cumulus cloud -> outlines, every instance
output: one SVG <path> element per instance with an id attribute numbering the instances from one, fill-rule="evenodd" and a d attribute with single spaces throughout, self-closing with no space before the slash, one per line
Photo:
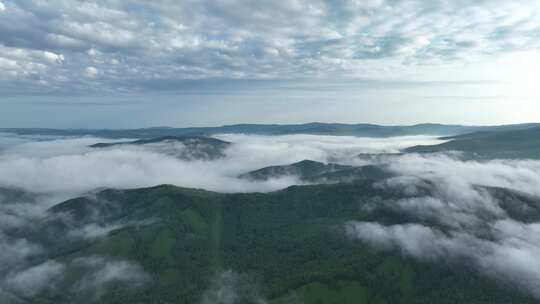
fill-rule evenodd
<path id="1" fill-rule="evenodd" d="M 99 72 L 95 67 L 89 66 L 91 67 L 87 67 L 84 71 L 84 74 L 88 77 L 93 78 L 97 76 Z"/>
<path id="2" fill-rule="evenodd" d="M 44 58 L 50 62 L 53 63 L 62 63 L 64 60 L 64 56 L 61 54 L 56 54 L 51 52 L 45 51 L 43 53 Z"/>

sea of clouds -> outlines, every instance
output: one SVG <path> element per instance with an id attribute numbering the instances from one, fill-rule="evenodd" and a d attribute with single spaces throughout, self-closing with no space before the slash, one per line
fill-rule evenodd
<path id="1" fill-rule="evenodd" d="M 40 193 L 81 193 L 99 188 L 133 188 L 167 184 L 225 192 L 248 192 L 277 190 L 300 182 L 293 176 L 265 182 L 255 182 L 236 178 L 239 174 L 273 165 L 285 165 L 306 159 L 325 162 L 332 161 L 344 163 L 362 163 L 355 156 L 360 153 L 396 152 L 405 147 L 417 144 L 439 143 L 440 141 L 432 137 L 414 136 L 389 139 L 304 135 L 268 136 L 223 134 L 214 137 L 234 143 L 226 151 L 226 157 L 212 161 L 202 160 L 186 161 L 165 153 L 161 153 L 160 145 L 177 145 L 180 150 L 182 145 L 171 143 L 140 146 L 120 145 L 102 149 L 89 148 L 89 145 L 100 142 L 113 142 L 107 139 L 90 137 L 76 138 L 22 139 L 9 136 L 0 139 L 0 183 L 0 187 L 14 187 Z"/>
<path id="2" fill-rule="evenodd" d="M 415 145 L 439 144 L 442 140 L 428 136 L 416 136 L 385 138 L 365 138 L 342 136 L 296 135 L 270 136 L 238 134 L 220 134 L 213 137 L 233 143 L 225 152 L 225 157 L 213 160 L 183 160 L 163 151 L 184 148 L 177 143 L 162 143 L 142 146 L 120 145 L 97 149 L 88 146 L 96 143 L 126 141 L 92 137 L 53 137 L 0 134 L 0 188 L 18 189 L 30 193 L 26 199 L 15 201 L 0 196 L 0 266 L 0 295 L 15 297 L 28 286 L 42 286 L 40 282 L 54 282 L 68 265 L 49 260 L 37 265 L 24 264 L 27 257 L 47 250 L 23 238 L 14 238 L 5 233 L 9 229 L 27 226 L 32 220 L 43 216 L 48 208 L 59 202 L 105 188 L 135 188 L 166 184 L 224 192 L 262 192 L 273 191 L 304 182 L 294 175 L 263 181 L 253 181 L 237 178 L 241 174 L 271 165 L 286 165 L 306 159 L 352 165 L 381 164 L 397 176 L 377 183 L 377 187 L 407 191 L 407 198 L 378 205 L 372 208 L 389 208 L 417 217 L 417 222 L 400 225 L 386 226 L 376 222 L 350 222 L 345 225 L 347 233 L 353 241 L 359 241 L 387 250 L 399 251 L 403 255 L 433 263 L 464 259 L 471 263 L 480 274 L 502 280 L 540 298 L 540 264 L 537 258 L 540 254 L 540 223 L 519 221 L 507 214 L 499 201 L 484 187 L 504 187 L 535 198 L 540 197 L 540 161 L 528 160 L 507 160 L 477 161 L 460 159 L 459 154 L 399 154 L 400 150 Z M 90 257 L 88 261 L 72 261 L 78 265 L 116 265 L 106 277 L 121 281 L 136 278 L 139 283 L 144 281 L 147 274 L 137 265 L 104 257 Z M 72 232 L 69 237 L 97 238 L 118 227 L 105 227 L 94 225 Z M 84 282 L 77 282 L 72 288 L 97 288 L 96 277 L 90 272 Z M 436 189 L 428 196 L 417 190 L 427 183 Z M 429 221 L 437 223 L 444 231 L 422 223 Z M 378 154 L 378 157 L 357 157 L 361 154 Z"/>

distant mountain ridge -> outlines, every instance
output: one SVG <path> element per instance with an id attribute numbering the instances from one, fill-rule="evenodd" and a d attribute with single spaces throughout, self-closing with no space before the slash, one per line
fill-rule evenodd
<path id="1" fill-rule="evenodd" d="M 323 135 L 343 135 L 367 137 L 384 137 L 418 135 L 451 136 L 482 131 L 496 131 L 524 129 L 534 127 L 540 127 L 540 124 L 523 124 L 492 126 L 471 126 L 428 123 L 405 126 L 387 126 L 372 124 L 352 124 L 312 122 L 303 124 L 244 124 L 228 125 L 217 127 L 189 127 L 185 128 L 157 127 L 134 129 L 58 129 L 36 128 L 2 128 L 0 132 L 9 132 L 24 135 L 43 135 L 76 136 L 89 135 L 108 138 L 145 138 L 167 136 L 205 136 L 222 133 L 239 133 L 269 135 L 302 134 Z"/>
<path id="2" fill-rule="evenodd" d="M 223 157 L 225 156 L 225 149 L 229 147 L 232 143 L 214 138 L 198 136 L 164 136 L 154 138 L 120 142 L 104 143 L 96 143 L 89 146 L 93 148 L 107 148 L 126 145 L 141 146 L 149 145 L 170 144 L 178 143 L 182 145 L 180 148 L 174 147 L 170 148 L 162 147 L 155 147 L 166 154 L 173 155 L 181 159 L 190 160 L 198 159 L 211 160 Z"/>
<path id="3" fill-rule="evenodd" d="M 466 158 L 489 159 L 501 158 L 502 159 L 519 158 L 540 159 L 540 127 L 537 126 L 524 129 L 510 130 L 494 130 L 471 133 L 443 138 L 450 141 L 436 145 L 423 145 L 411 147 L 404 150 L 405 152 L 414 153 L 432 153 L 452 151 L 457 151 L 464 152 Z"/>
<path id="4" fill-rule="evenodd" d="M 89 146 L 95 148 L 102 148 L 120 145 L 141 145 L 171 141 L 186 143 L 193 142 L 203 142 L 209 144 L 223 145 L 224 146 L 231 144 L 225 141 L 213 138 L 208 137 L 194 136 L 162 136 L 164 137 L 159 137 L 147 139 L 143 139 L 132 141 L 123 142 L 103 143 L 97 143 Z"/>

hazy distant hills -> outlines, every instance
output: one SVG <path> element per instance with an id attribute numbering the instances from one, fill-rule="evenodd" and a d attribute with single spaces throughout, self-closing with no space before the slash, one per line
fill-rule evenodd
<path id="1" fill-rule="evenodd" d="M 442 137 L 446 142 L 438 145 L 416 146 L 404 149 L 402 153 L 432 153 L 456 151 L 462 152 L 465 159 L 518 159 L 523 158 L 540 159 L 540 126 L 533 124 L 518 125 L 498 126 L 488 130 Z M 98 143 L 90 146 L 96 148 L 105 148 L 120 145 L 147 145 L 176 142 L 184 145 L 185 149 L 176 150 L 170 153 L 176 153 L 179 158 L 188 159 L 215 159 L 224 155 L 224 151 L 231 143 L 205 136 L 163 136 L 154 138 L 136 140 L 129 142 L 105 143 Z M 318 178 L 331 178 L 331 176 L 322 176 L 316 177 L 317 174 L 329 173 L 333 171 L 338 171 L 342 173 L 334 173 L 333 178 L 341 179 L 336 175 L 343 174 L 361 175 L 358 168 L 348 168 L 332 164 L 326 165 L 308 161 L 304 161 L 293 165 L 272 167 L 262 169 L 243 176 L 255 179 L 263 180 L 292 173 L 307 181 L 312 181 Z M 443 128 L 443 125 L 419 125 L 411 127 L 418 132 L 428 133 L 428 128 L 435 133 L 436 129 L 442 132 L 451 130 L 455 132 L 466 130 L 455 127 Z M 374 161 L 379 158 L 388 156 L 383 154 L 375 154 L 359 156 Z M 263 129 L 251 129 L 252 132 L 262 132 Z M 372 136 L 383 136 L 382 133 L 376 133 L 371 133 Z M 382 130 L 391 131 L 381 126 Z M 304 132 L 297 129 L 293 132 Z M 333 124 L 326 124 L 327 128 Z M 283 131 L 287 129 L 279 128 Z M 403 128 L 400 132 L 405 132 Z"/>
<path id="2" fill-rule="evenodd" d="M 381 137 L 424 134 L 441 135 L 447 142 L 441 144 L 428 146 L 416 146 L 405 149 L 401 152 L 410 153 L 430 153 L 456 151 L 464 152 L 463 157 L 470 159 L 523 158 L 529 158 L 536 159 L 540 158 L 540 126 L 533 124 L 512 125 L 488 127 L 473 127 L 427 124 L 404 127 L 389 127 L 364 124 L 360 125 L 326 124 L 313 123 L 301 125 L 240 125 L 215 128 L 189 128 L 185 129 L 163 128 L 157 128 L 134 130 L 99 130 L 94 131 L 86 130 L 43 130 L 23 129 L 16 132 L 41 134 L 78 132 L 97 132 L 91 134 L 106 137 L 120 137 L 143 136 L 143 139 L 131 141 L 111 143 L 97 143 L 90 146 L 94 148 L 106 148 L 121 145 L 155 145 L 165 143 L 182 143 L 186 148 L 169 152 L 182 159 L 214 159 L 224 156 L 224 151 L 231 143 L 205 136 L 214 133 L 288 134 L 313 134 L 346 135 Z M 313 163 L 300 163 L 291 167 L 267 168 L 258 173 L 254 171 L 251 177 L 256 179 L 267 174 L 266 180 L 273 175 L 280 175 L 288 171 L 294 172 L 302 166 L 302 171 L 309 170 L 309 166 Z M 184 134 L 205 134 L 203 135 L 171 135 L 152 137 L 144 137 L 168 132 Z M 323 169 L 319 168 L 313 170 L 331 171 L 347 169 L 336 167 L 332 165 Z M 301 178 L 313 179 L 313 177 L 303 176 L 299 174 Z M 373 157 L 382 157 L 385 155 L 376 155 Z"/>
<path id="3" fill-rule="evenodd" d="M 240 175 L 240 178 L 244 178 L 259 181 L 265 181 L 274 178 L 279 178 L 287 176 L 293 176 L 304 182 L 317 183 L 329 183 L 346 182 L 361 179 L 370 179 L 391 176 L 383 168 L 376 166 L 364 166 L 358 167 L 343 165 L 329 163 L 329 164 L 308 160 L 304 160 L 293 164 L 280 166 L 272 166 L 263 168 Z"/>
<path id="4" fill-rule="evenodd" d="M 89 146 L 93 148 L 108 148 L 112 147 L 129 145 L 138 146 L 152 146 L 162 152 L 173 155 L 179 158 L 187 160 L 201 159 L 206 160 L 211 160 L 226 156 L 225 155 L 225 149 L 230 146 L 231 143 L 210 137 L 192 136 L 165 136 L 153 138 L 122 142 L 104 143 L 97 143 Z M 166 145 L 180 144 L 180 147 L 170 147 Z"/>
<path id="5" fill-rule="evenodd" d="M 517 130 L 540 125 L 540 124 L 525 124 L 494 126 L 470 126 L 435 124 L 420 124 L 409 126 L 386 126 L 371 124 L 356 124 L 322 123 L 314 123 L 301 124 L 242 124 L 217 127 L 201 127 L 181 128 L 159 127 L 139 129 L 61 129 L 25 128 L 0 129 L 4 132 L 11 132 L 23 135 L 50 135 L 73 136 L 90 135 L 109 138 L 146 138 L 168 136 L 206 136 L 221 133 L 238 133 L 272 135 L 295 134 L 332 135 L 344 135 L 370 137 L 384 137 L 414 135 L 425 135 L 448 136 L 480 131 L 503 130 Z"/>
<path id="6" fill-rule="evenodd" d="M 297 186 L 269 194 L 224 194 L 167 186 L 130 190 L 106 190 L 91 196 L 69 200 L 51 208 L 47 218 L 38 222 L 28 231 L 19 230 L 12 232 L 42 245 L 49 250 L 27 259 L 29 265 L 52 259 L 62 265 L 65 275 L 58 281 L 51 282 L 51 288 L 34 293 L 30 298 L 18 299 L 16 290 L 0 296 L 3 303 L 197 303 L 214 288 L 237 294 L 234 303 L 286 303 L 341 303 L 464 303 L 537 303 L 537 301 L 516 290 L 477 274 L 465 264 L 428 263 L 405 257 L 397 251 L 384 252 L 348 239 L 342 224 L 352 220 L 375 221 L 393 224 L 412 222 L 435 224 L 386 208 L 370 213 L 373 203 L 381 206 L 396 200 L 411 197 L 410 193 L 398 189 L 390 191 L 376 186 L 376 178 L 348 184 Z M 125 260 L 137 264 L 139 268 L 130 269 L 133 281 L 100 280 L 100 292 L 99 300 L 78 290 L 80 282 L 96 280 L 94 268 L 103 263 L 96 256 Z M 505 189 L 489 189 L 516 209 L 509 214 L 519 217 L 523 206 L 533 206 L 535 216 L 539 215 L 537 199 L 520 195 Z M 433 191 L 428 183 L 419 192 L 427 195 Z M 108 264 L 111 272 L 117 270 L 118 264 Z M 106 280 L 108 272 L 99 272 Z"/>
<path id="7" fill-rule="evenodd" d="M 463 157 L 470 159 L 496 159 L 527 158 L 536 159 L 540 158 L 540 126 L 533 124 L 510 125 L 489 127 L 473 127 L 427 124 L 404 127 L 389 127 L 364 124 L 360 125 L 328 124 L 313 123 L 301 125 L 244 125 L 228 126 L 217 128 L 190 128 L 186 129 L 158 128 L 135 130 L 123 130 L 95 131 L 104 133 L 100 136 L 111 137 L 119 136 L 123 132 L 129 132 L 124 137 L 143 135 L 136 132 L 171 132 L 175 133 L 190 132 L 210 134 L 211 133 L 295 134 L 311 134 L 346 135 L 384 137 L 401 135 L 436 134 L 454 134 L 450 136 L 442 136 L 447 142 L 441 144 L 428 146 L 416 146 L 405 149 L 401 152 L 410 153 L 430 153 L 456 151 L 463 152 Z M 90 147 L 105 148 L 120 145 L 147 145 L 170 142 L 176 142 L 184 144 L 186 149 L 179 151 L 178 157 L 186 159 L 215 159 L 224 155 L 224 151 L 231 143 L 204 136 L 193 136 L 189 135 L 175 136 L 169 135 L 136 140 L 130 142 L 108 143 L 98 143 Z M 326 172 L 346 169 L 330 165 L 325 168 L 318 168 L 312 163 L 306 162 L 287 167 L 267 168 L 258 173 L 254 171 L 250 177 L 256 179 L 264 175 L 266 179 L 290 172 L 310 170 L 321 170 Z M 313 180 L 314 176 L 303 176 L 301 171 L 300 179 Z M 70 132 L 70 130 L 56 130 L 53 132 Z M 31 132 L 28 129 L 20 132 Z M 381 157 L 385 155 L 377 155 L 373 157 Z"/>
<path id="8" fill-rule="evenodd" d="M 494 159 L 499 158 L 503 159 L 518 158 L 523 158 L 540 159 L 540 127 L 532 127 L 530 128 L 515 130 L 504 130 L 476 132 L 444 138 L 450 141 L 441 144 L 428 146 L 416 146 L 405 149 L 405 152 L 410 152 L 427 153 L 453 151 L 460 151 L 466 153 L 465 157 L 481 159 Z"/>

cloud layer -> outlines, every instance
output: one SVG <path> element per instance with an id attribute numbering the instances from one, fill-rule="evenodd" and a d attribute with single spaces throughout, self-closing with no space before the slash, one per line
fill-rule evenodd
<path id="1" fill-rule="evenodd" d="M 5 72 L 0 75 L 1 91 L 17 94 L 23 93 L 158 90 L 184 87 L 190 83 L 185 80 L 226 78 L 236 79 L 347 78 L 391 78 L 395 75 L 407 76 L 411 71 L 406 66 L 419 68 L 429 62 L 443 68 L 449 62 L 468 62 L 498 54 L 516 51 L 538 51 L 540 30 L 540 5 L 534 0 L 512 1 L 428 1 L 364 0 L 315 1 L 293 0 L 262 3 L 254 0 L 184 1 L 69 1 L 5 0 L 0 3 L 0 68 Z"/>
<path id="2" fill-rule="evenodd" d="M 433 143 L 440 142 L 432 137 L 406 137 L 397 139 L 386 139 L 301 135 L 280 136 L 222 135 L 216 137 L 235 143 L 226 152 L 226 157 L 212 161 L 185 161 L 161 152 L 175 148 L 173 144 L 143 146 L 116 146 L 105 149 L 94 149 L 87 146 L 104 140 L 96 138 L 58 139 L 50 141 L 30 142 L 13 146 L 0 155 L 0 171 L 7 173 L 0 176 L 0 186 L 22 188 L 33 192 L 78 193 L 104 187 L 129 188 L 169 184 L 229 192 L 267 191 L 280 189 L 299 182 L 294 176 L 262 183 L 245 181 L 237 178 L 239 174 L 271 165 L 285 165 L 306 159 L 326 162 L 333 161 L 362 163 L 354 157 L 360 153 L 387 152 L 395 152 L 406 146 L 422 143 Z"/>

